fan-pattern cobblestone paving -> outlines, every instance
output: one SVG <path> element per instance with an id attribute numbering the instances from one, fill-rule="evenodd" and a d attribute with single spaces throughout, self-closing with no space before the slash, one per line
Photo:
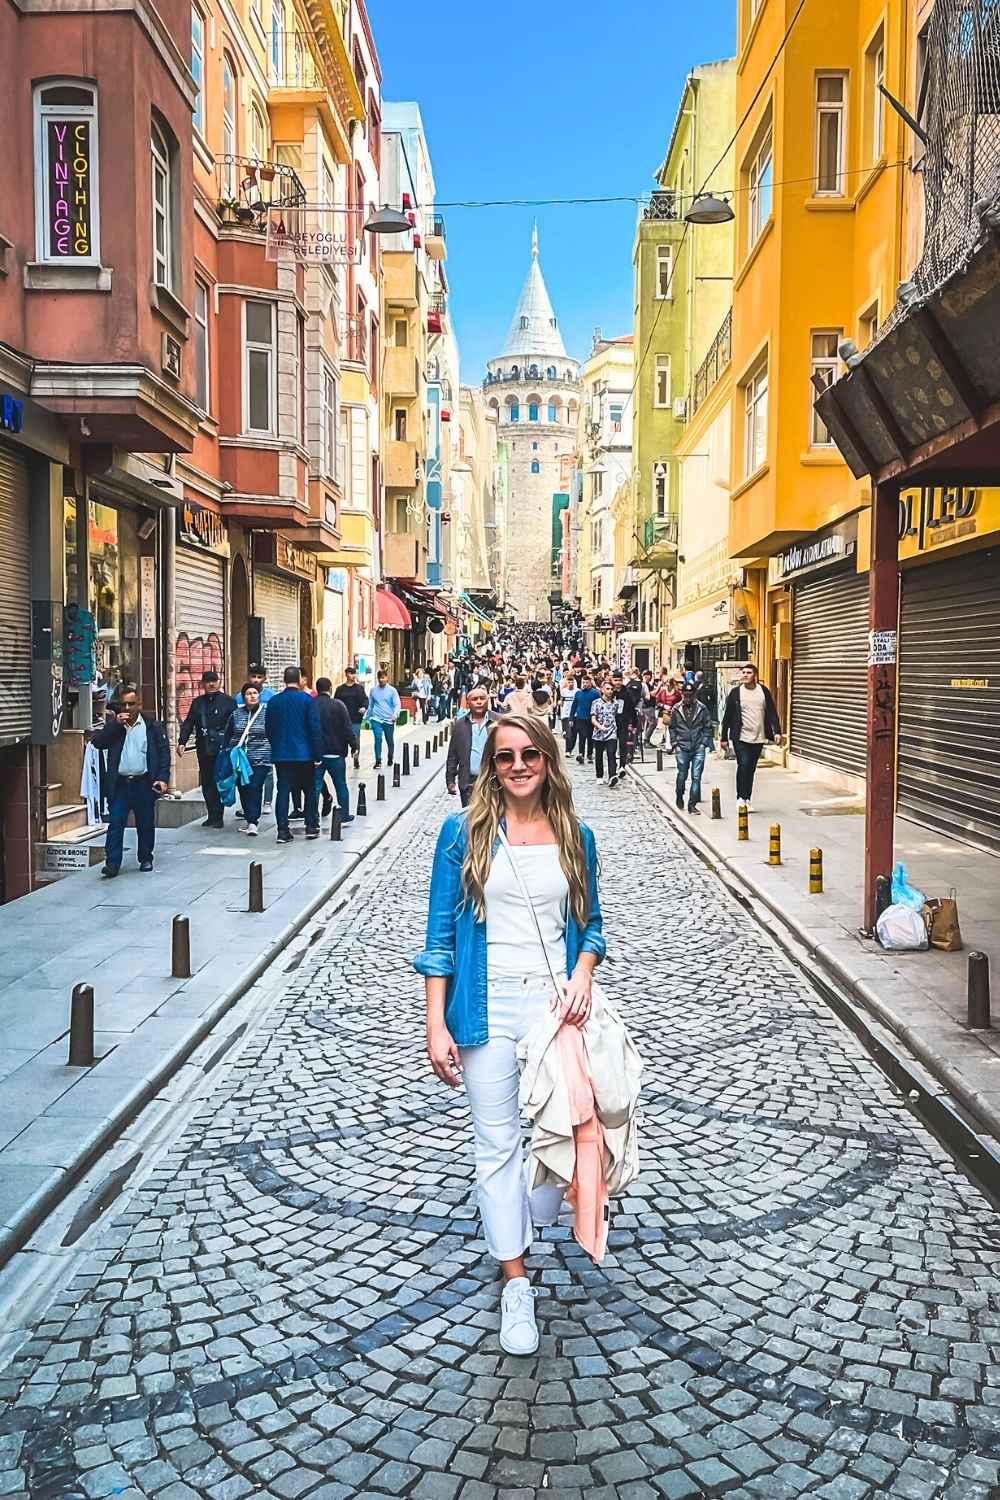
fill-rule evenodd
<path id="1" fill-rule="evenodd" d="M 90 1232 L 87 1259 L 0 1374 L 0 1496 L 336 1500 L 375 1494 L 430 1500 L 521 1500 L 550 1490 L 569 1500 L 683 1500 L 690 1496 L 986 1500 L 1000 1492 L 1000 1224 L 989 1205 L 909 1112 L 862 1050 L 752 920 L 627 785 L 611 793 L 575 771 L 581 808 L 598 835 L 610 956 L 603 982 L 624 1008 L 646 1060 L 642 1179 L 615 1211 L 606 1264 L 594 1268 L 563 1226 L 545 1231 L 531 1257 L 542 1337 L 537 1357 L 513 1360 L 498 1349 L 496 1276 L 478 1233 L 466 1103 L 433 1080 L 422 1054 L 422 987 L 409 962 L 421 939 L 433 838 L 451 801 L 432 791 L 363 873 L 358 897 L 334 918 L 186 1128 L 135 1193 Z"/>

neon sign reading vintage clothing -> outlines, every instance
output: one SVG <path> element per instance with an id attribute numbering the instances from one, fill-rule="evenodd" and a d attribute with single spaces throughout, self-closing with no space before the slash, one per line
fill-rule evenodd
<path id="1" fill-rule="evenodd" d="M 91 201 L 92 166 L 90 122 L 85 120 L 48 118 L 46 122 L 47 134 L 49 256 L 54 259 L 92 256 Z"/>

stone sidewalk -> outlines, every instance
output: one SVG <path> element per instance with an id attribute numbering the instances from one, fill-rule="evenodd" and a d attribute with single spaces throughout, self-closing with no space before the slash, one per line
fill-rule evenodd
<path id="1" fill-rule="evenodd" d="M 68 876 L 0 909 L 0 1266 L 5 1262 L 238 999 L 380 840 L 400 815 L 444 769 L 446 745 L 426 759 L 425 744 L 438 729 L 434 724 L 402 736 L 420 749 L 421 764 L 393 791 L 389 772 L 385 802 L 377 802 L 370 741 L 362 745 L 362 771 L 349 773 L 353 810 L 359 782 L 366 785 L 368 815 L 343 829 L 342 842 L 330 841 L 328 821 L 319 840 L 307 842 L 300 831 L 291 845 L 276 845 L 273 817 L 265 817 L 258 839 L 248 839 L 229 813 L 224 833 L 202 829 L 200 822 L 157 832 L 155 871 L 138 873 L 133 830 L 126 833 L 125 863 L 117 880 L 101 879 L 99 866 Z M 71 990 L 79 982 L 94 986 L 97 1062 L 93 1068 L 67 1066 Z M 192 978 L 171 978 L 171 922 L 176 913 L 190 918 Z M 250 861 L 263 864 L 265 912 L 247 911 Z"/>
<path id="2" fill-rule="evenodd" d="M 756 782 L 749 843 L 738 843 L 735 789 L 735 762 L 711 755 L 704 770 L 702 816 L 694 818 L 675 809 L 673 758 L 665 756 L 663 773 L 657 773 L 655 751 L 633 770 L 698 849 L 727 868 L 855 999 L 907 1045 L 920 1061 L 995 1137 L 1000 1138 L 1000 1030 L 972 1033 L 965 1027 L 968 953 L 976 949 L 988 954 L 994 967 L 1000 959 L 1000 862 L 996 857 L 901 818 L 896 822 L 896 858 L 905 864 L 910 882 L 929 896 L 943 896 L 956 888 L 965 949 L 957 952 L 891 953 L 861 935 L 865 819 L 857 812 L 816 811 L 836 804 L 836 794 L 827 786 L 798 773 L 762 763 Z M 808 895 L 809 852 L 813 846 L 823 849 L 824 894 Z M 769 826 L 777 821 L 782 829 L 782 866 L 767 865 Z M 711 788 L 722 789 L 722 821 L 711 820 Z"/>

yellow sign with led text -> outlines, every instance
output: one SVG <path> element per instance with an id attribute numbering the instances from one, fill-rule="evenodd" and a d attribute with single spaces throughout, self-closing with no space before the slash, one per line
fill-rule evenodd
<path id="1" fill-rule="evenodd" d="M 899 556 L 901 561 L 926 556 L 951 547 L 1000 533 L 1000 487 L 945 486 L 906 490 L 900 495 Z"/>

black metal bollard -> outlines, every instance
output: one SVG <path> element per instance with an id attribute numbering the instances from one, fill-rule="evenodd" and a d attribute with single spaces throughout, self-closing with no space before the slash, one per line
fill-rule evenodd
<path id="1" fill-rule="evenodd" d="M 401 778 L 400 767 L 398 764 L 394 764 L 393 768 L 392 785 L 394 789 L 399 788 L 401 784 Z"/>
<path id="2" fill-rule="evenodd" d="M 95 1064 L 94 1041 L 94 994 L 92 986 L 82 983 L 73 987 L 71 999 L 70 1033 L 68 1066 L 91 1067 Z"/>
<path id="3" fill-rule="evenodd" d="M 367 816 L 366 788 L 364 783 L 361 783 L 358 788 L 356 815 L 359 817 Z"/>
<path id="4" fill-rule="evenodd" d="M 411 768 L 410 753 L 410 747 L 408 742 L 405 742 L 402 749 L 402 776 L 409 776 Z"/>
<path id="5" fill-rule="evenodd" d="M 432 752 L 432 743 L 431 739 L 427 739 L 425 746 L 425 756 L 427 760 L 430 760 Z"/>
<path id="6" fill-rule="evenodd" d="M 664 757 L 662 748 L 658 748 L 656 754 L 656 768 L 658 772 L 662 772 L 664 768 Z"/>
<path id="7" fill-rule="evenodd" d="M 263 865 L 259 862 L 251 862 L 249 869 L 249 912 L 254 913 L 264 913 L 264 898 Z"/>
<path id="8" fill-rule="evenodd" d="M 331 815 L 330 834 L 331 841 L 341 841 L 342 837 L 341 818 L 341 812 L 339 805 L 335 804 L 332 809 Z"/>
<path id="9" fill-rule="evenodd" d="M 376 793 L 376 801 L 386 801 L 386 783 L 384 774 L 380 773 L 377 778 Z"/>
<path id="10" fill-rule="evenodd" d="M 171 971 L 172 977 L 191 978 L 190 935 L 189 918 L 178 914 L 172 920 Z"/>
<path id="11" fill-rule="evenodd" d="M 420 753 L 419 746 L 414 745 L 413 750 L 412 765 L 414 770 L 418 769 L 420 764 Z"/>
<path id="12" fill-rule="evenodd" d="M 990 1011 L 990 994 L 989 959 L 987 955 L 979 951 L 970 953 L 968 961 L 968 1025 L 970 1029 L 991 1029 Z"/>

